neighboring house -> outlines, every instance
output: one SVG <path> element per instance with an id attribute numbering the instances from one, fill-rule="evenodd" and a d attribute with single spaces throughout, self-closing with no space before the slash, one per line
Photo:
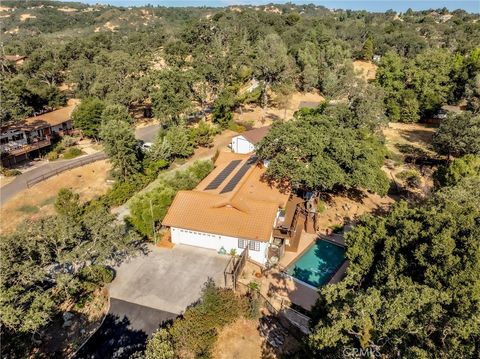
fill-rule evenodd
<path id="1" fill-rule="evenodd" d="M 461 106 L 447 105 L 445 105 L 441 107 L 441 108 L 434 116 L 435 119 L 441 119 L 439 120 L 445 119 L 448 115 L 450 113 L 461 113 L 462 111 L 463 110 L 459 107 Z"/>
<path id="2" fill-rule="evenodd" d="M 0 57 L 1 60 L 5 60 L 12 63 L 16 65 L 22 65 L 27 58 L 26 56 L 16 55 L 5 55 Z"/>
<path id="3" fill-rule="evenodd" d="M 41 150 L 51 145 L 51 139 L 69 133 L 73 127 L 71 117 L 75 104 L 71 104 L 68 106 L 20 121 L 10 125 L 1 127 L 0 132 L 0 148 L 2 165 L 6 166 L 10 166 L 38 155 Z"/>
<path id="4" fill-rule="evenodd" d="M 193 191 L 181 191 L 177 194 L 162 223 L 165 226 L 170 227 L 171 239 L 174 244 L 184 244 L 216 250 L 221 253 L 229 253 L 234 249 L 238 255 L 247 247 L 250 259 L 262 265 L 266 264 L 272 256 L 276 256 L 275 261 L 282 255 L 285 247 L 283 238 L 274 238 L 275 229 L 283 225 L 285 219 L 284 215 L 289 195 L 261 180 L 266 169 L 257 160 L 256 156 L 225 152 L 221 152 L 215 163 L 216 167 Z M 277 251 L 281 247 L 282 253 Z"/>
<path id="5" fill-rule="evenodd" d="M 251 153 L 255 151 L 255 146 L 266 136 L 269 131 L 271 127 L 269 125 L 264 127 L 257 128 L 247 131 L 246 131 L 237 136 L 233 137 L 230 146 L 234 153 L 244 154 Z"/>

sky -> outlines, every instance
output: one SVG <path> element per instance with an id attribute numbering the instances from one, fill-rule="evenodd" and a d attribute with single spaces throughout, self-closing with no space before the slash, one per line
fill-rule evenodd
<path id="1" fill-rule="evenodd" d="M 341 9 L 364 10 L 376 12 L 383 12 L 390 9 L 400 12 L 404 12 L 409 8 L 416 10 L 434 9 L 446 7 L 450 10 L 461 9 L 465 10 L 469 12 L 480 13 L 480 0 L 406 0 L 402 1 L 394 0 L 301 0 L 297 1 L 289 1 L 298 4 L 307 4 L 311 3 L 333 9 Z M 204 6 L 219 7 L 233 5 L 258 5 L 270 3 L 284 3 L 288 1 L 275 1 L 269 0 L 265 1 L 259 0 L 79 0 L 84 3 L 94 4 L 97 3 L 128 7 L 133 6 L 141 6 L 149 4 L 153 5 L 181 7 L 182 6 Z"/>

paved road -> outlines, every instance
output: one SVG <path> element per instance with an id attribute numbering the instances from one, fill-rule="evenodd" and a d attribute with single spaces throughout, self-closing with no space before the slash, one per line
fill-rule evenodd
<path id="1" fill-rule="evenodd" d="M 136 138 L 145 142 L 153 142 L 157 134 L 160 129 L 160 124 L 155 124 L 157 125 L 151 125 L 149 126 L 136 129 L 135 134 Z"/>
<path id="2" fill-rule="evenodd" d="M 63 167 L 71 165 L 75 167 L 81 166 L 83 161 L 96 158 L 99 160 L 104 158 L 104 152 L 92 154 L 69 160 L 61 160 L 53 162 L 49 162 L 32 169 L 18 176 L 10 183 L 0 188 L 0 205 L 2 205 L 18 193 L 27 188 L 27 182 L 37 177 L 57 172 Z M 160 127 L 159 125 L 153 125 L 137 129 L 135 134 L 136 138 L 148 142 L 155 137 Z"/>
<path id="3" fill-rule="evenodd" d="M 18 176 L 11 182 L 0 188 L 0 205 L 2 205 L 18 193 L 27 188 L 27 182 L 38 177 L 58 172 L 62 172 L 62 169 L 68 166 L 68 169 L 81 166 L 86 162 L 91 161 L 104 159 L 105 155 L 102 151 L 97 153 L 88 155 L 69 160 L 61 160 L 53 162 L 49 162 L 28 171 Z"/>
<path id="4" fill-rule="evenodd" d="M 144 350 L 147 338 L 161 325 L 176 318 L 177 314 L 167 312 L 121 300 L 112 298 L 109 312 L 102 325 L 99 329 L 80 350 L 75 358 L 89 358 L 93 359 L 116 358 L 129 358 L 133 353 Z"/>

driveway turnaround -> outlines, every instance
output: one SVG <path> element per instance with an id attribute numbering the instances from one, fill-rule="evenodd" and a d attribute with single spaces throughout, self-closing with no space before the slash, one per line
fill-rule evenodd
<path id="1" fill-rule="evenodd" d="M 142 351 L 145 349 L 147 338 L 164 323 L 174 319 L 178 315 L 166 312 L 112 298 L 110 302 L 110 309 L 102 325 L 98 330 L 85 344 L 74 357 L 77 358 L 101 359 L 106 358 L 128 358 L 136 352 Z"/>
<path id="2" fill-rule="evenodd" d="M 172 249 L 167 249 L 150 246 L 151 251 L 146 255 L 142 255 L 122 264 L 117 270 L 116 278 L 111 284 L 109 289 L 111 298 L 117 299 L 171 313 L 180 314 L 190 305 L 194 303 L 199 299 L 203 285 L 211 277 L 219 287 L 224 285 L 224 278 L 223 273 L 230 256 L 216 254 L 217 251 L 183 245 L 177 245 Z"/>

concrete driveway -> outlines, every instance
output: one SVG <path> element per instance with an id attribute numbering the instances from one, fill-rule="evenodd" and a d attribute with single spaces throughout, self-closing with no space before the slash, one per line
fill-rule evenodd
<path id="1" fill-rule="evenodd" d="M 117 274 L 109 289 L 111 297 L 117 299 L 171 313 L 180 314 L 190 305 L 198 300 L 204 283 L 211 277 L 219 287 L 224 285 L 224 278 L 223 273 L 230 257 L 220 255 L 211 250 L 183 245 L 177 245 L 172 249 L 167 249 L 151 246 L 149 254 L 134 258 L 130 261 L 122 264 L 117 270 Z"/>

